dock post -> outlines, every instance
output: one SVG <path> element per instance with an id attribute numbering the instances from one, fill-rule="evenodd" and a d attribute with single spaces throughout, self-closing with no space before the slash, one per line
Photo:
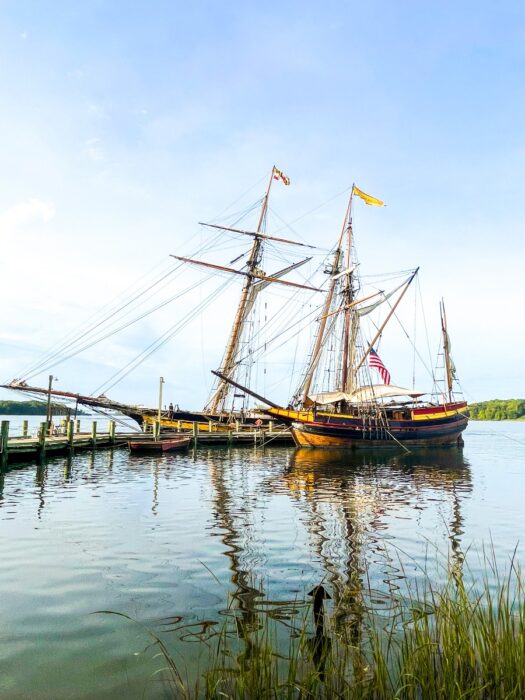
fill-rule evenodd
<path id="1" fill-rule="evenodd" d="M 235 423 L 236 428 L 236 432 L 239 432 L 240 430 L 240 424 L 239 420 L 236 420 Z"/>
<path id="2" fill-rule="evenodd" d="M 211 420 L 209 420 L 208 423 L 208 432 L 211 433 L 212 431 L 212 425 L 213 425 Z"/>
<path id="3" fill-rule="evenodd" d="M 75 424 L 75 431 L 78 435 L 81 431 L 80 424 L 80 419 L 76 419 Z"/>
<path id="4" fill-rule="evenodd" d="M 111 420 L 109 426 L 109 441 L 111 445 L 114 445 L 115 441 L 115 436 L 116 424 L 115 420 Z"/>
<path id="5" fill-rule="evenodd" d="M 46 445 L 46 437 L 48 430 L 48 424 L 46 420 L 40 423 L 38 434 L 38 456 L 40 461 L 43 461 L 45 457 Z"/>
<path id="6" fill-rule="evenodd" d="M 273 431 L 273 425 L 274 421 L 272 420 L 271 419 L 268 423 L 268 429 L 271 434 Z"/>
<path id="7" fill-rule="evenodd" d="M 181 433 L 181 420 L 178 420 L 177 423 L 177 432 Z"/>
<path id="8" fill-rule="evenodd" d="M 0 470 L 5 470 L 7 466 L 8 460 L 8 446 L 9 424 L 8 420 L 1 421 L 0 434 Z"/>
<path id="9" fill-rule="evenodd" d="M 196 447 L 198 443 L 199 426 L 197 422 L 193 422 L 192 427 L 193 425 L 193 443 L 194 447 Z"/>
<path id="10" fill-rule="evenodd" d="M 153 435 L 153 439 L 156 441 L 159 439 L 160 435 L 160 422 L 158 421 L 154 421 L 152 428 Z"/>
<path id="11" fill-rule="evenodd" d="M 228 444 L 231 445 L 232 441 L 232 431 L 230 430 L 228 430 Z"/>
<path id="12" fill-rule="evenodd" d="M 73 420 L 69 420 L 67 424 L 67 442 L 68 444 L 69 450 L 72 454 L 74 447 L 74 422 Z"/>
<path id="13" fill-rule="evenodd" d="M 22 437 L 28 437 L 28 420 L 24 420 L 22 423 Z"/>
<path id="14" fill-rule="evenodd" d="M 91 438 L 92 448 L 94 449 L 96 448 L 97 434 L 97 421 L 93 421 L 92 424 L 91 434 Z"/>

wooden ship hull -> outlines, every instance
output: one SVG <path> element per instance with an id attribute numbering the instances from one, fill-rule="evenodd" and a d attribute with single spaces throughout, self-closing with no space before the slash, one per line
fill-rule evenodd
<path id="1" fill-rule="evenodd" d="M 268 413 L 291 425 L 291 430 L 295 443 L 300 447 L 368 449 L 372 448 L 395 447 L 400 443 L 411 447 L 456 446 L 461 442 L 461 434 L 468 424 L 468 411 L 466 401 L 438 406 L 427 406 L 404 411 L 407 417 L 382 421 L 367 418 L 317 411 L 296 411 L 284 409 L 268 409 Z"/>
<path id="2" fill-rule="evenodd" d="M 252 430 L 256 427 L 263 429 L 269 427 L 270 417 L 257 413 L 252 415 L 229 413 L 231 414 L 216 414 L 205 412 L 197 412 L 178 410 L 173 411 L 171 417 L 165 409 L 161 414 L 160 422 L 161 430 L 172 431 L 178 431 L 192 430 L 195 424 L 201 432 L 210 431 L 210 422 L 212 427 L 212 432 L 227 432 L 234 429 L 240 432 L 244 430 Z M 95 397 L 56 389 L 50 390 L 46 388 L 11 382 L 0 387 L 24 392 L 33 395 L 53 396 L 60 399 L 71 400 L 78 404 L 95 410 L 104 412 L 108 411 L 117 412 L 132 419 L 145 431 L 152 429 L 158 421 L 158 409 L 135 405 L 126 404 L 109 399 L 105 396 Z"/>

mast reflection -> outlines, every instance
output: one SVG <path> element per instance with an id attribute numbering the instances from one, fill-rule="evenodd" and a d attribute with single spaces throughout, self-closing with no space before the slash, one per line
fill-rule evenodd
<path id="1" fill-rule="evenodd" d="M 445 520 L 450 542 L 450 562 L 453 575 L 459 581 L 462 575 L 463 555 L 461 541 L 463 530 L 462 501 L 472 490 L 470 466 L 460 449 L 435 449 L 398 456 L 383 452 L 350 453 L 346 450 L 319 450 L 298 448 L 292 455 L 282 477 L 280 487 L 285 487 L 296 506 L 303 514 L 305 525 L 310 535 L 312 547 L 323 567 L 332 586 L 335 629 L 349 631 L 352 643 L 357 644 L 362 612 L 367 608 L 391 604 L 392 596 L 399 588 L 399 580 L 405 577 L 402 568 L 394 563 L 388 551 L 390 518 L 412 518 L 414 512 L 423 512 L 428 506 L 427 501 L 441 501 L 449 506 L 450 514 Z M 370 564 L 380 567 L 381 584 L 386 585 L 386 591 L 374 590 L 369 579 Z"/>

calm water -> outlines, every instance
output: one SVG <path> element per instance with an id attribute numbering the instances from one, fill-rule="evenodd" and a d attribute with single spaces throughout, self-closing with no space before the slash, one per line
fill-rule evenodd
<path id="1" fill-rule="evenodd" d="M 163 665 L 144 628 L 123 618 L 95 611 L 110 610 L 127 614 L 161 636 L 191 677 L 204 650 L 198 639 L 208 639 L 230 613 L 249 616 L 255 608 L 276 612 L 288 601 L 304 601 L 307 590 L 323 580 L 332 594 L 332 606 L 340 605 L 349 581 L 353 587 L 369 577 L 375 605 L 381 606 L 388 593 L 403 587 L 404 577 L 420 577 L 426 569 L 434 579 L 445 576 L 446 559 L 475 573 L 482 569 L 483 544 L 492 543 L 501 567 L 506 566 L 517 544 L 518 560 L 525 562 L 525 549 L 520 541 L 525 523 L 525 422 L 473 423 L 465 435 L 465 450 L 433 451 L 406 456 L 396 453 L 347 455 L 339 453 L 288 449 L 204 449 L 185 454 L 157 457 L 130 457 L 125 449 L 50 460 L 44 467 L 27 466 L 11 470 L 0 479 L 0 698 L 159 698 L 167 694 L 157 670 Z"/>

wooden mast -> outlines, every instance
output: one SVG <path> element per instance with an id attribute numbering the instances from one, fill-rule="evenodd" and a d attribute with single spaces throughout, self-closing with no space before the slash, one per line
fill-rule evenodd
<path id="1" fill-rule="evenodd" d="M 447 329 L 446 315 L 445 311 L 444 300 L 442 299 L 440 303 L 440 311 L 443 341 L 443 347 L 445 363 L 446 378 L 448 394 L 448 401 L 452 402 L 453 367 L 450 355 L 450 346 Z"/>
<path id="2" fill-rule="evenodd" d="M 354 188 L 353 184 L 349 200 L 346 218 L 347 248 L 346 257 L 346 266 L 347 272 L 345 276 L 344 300 L 347 307 L 345 311 L 344 323 L 343 346 L 343 356 L 341 382 L 341 390 L 344 392 L 349 389 L 348 382 L 350 374 L 349 367 L 350 333 L 351 318 L 352 314 L 351 307 L 353 291 L 352 286 L 351 256 L 352 236 L 352 229 L 351 208 Z"/>
<path id="3" fill-rule="evenodd" d="M 327 320 L 330 315 L 330 309 L 338 279 L 337 275 L 339 267 L 342 252 L 341 249 L 343 237 L 347 227 L 348 218 L 350 214 L 353 191 L 353 186 L 351 192 L 342 228 L 334 255 L 332 266 L 332 278 L 323 309 L 317 337 L 312 354 L 312 358 L 304 380 L 302 394 L 302 404 L 304 405 L 310 390 L 315 370 L 319 360 L 323 343 Z"/>
<path id="4" fill-rule="evenodd" d="M 236 357 L 249 304 L 250 294 L 254 279 L 252 275 L 259 265 L 261 257 L 262 239 L 255 235 L 247 264 L 249 275 L 245 279 L 239 303 L 227 346 L 225 352 L 220 372 L 225 377 L 229 377 L 234 367 Z M 216 413 L 223 409 L 229 386 L 224 379 L 220 377 L 220 381 L 206 408 L 211 413 Z M 262 205 L 256 231 L 261 231 L 267 212 L 269 196 L 275 172 L 275 166 L 273 166 Z"/>

